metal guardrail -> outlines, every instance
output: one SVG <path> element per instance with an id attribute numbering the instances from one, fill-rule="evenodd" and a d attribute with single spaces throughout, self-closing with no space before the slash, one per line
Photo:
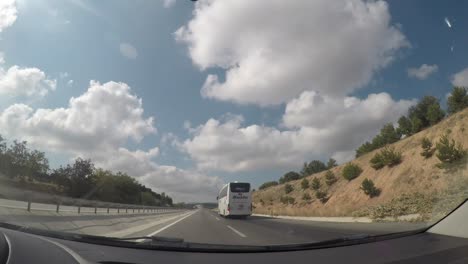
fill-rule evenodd
<path id="1" fill-rule="evenodd" d="M 65 201 L 59 198 L 55 197 L 53 204 L 44 200 L 46 199 L 34 199 L 32 195 L 27 195 L 25 199 L 20 199 L 16 200 L 10 199 L 0 199 L 0 207 L 3 207 L 17 209 L 23 209 L 29 212 L 34 211 L 47 211 L 59 213 L 64 212 L 81 214 L 82 213 L 107 214 L 115 213 L 119 214 L 163 213 L 174 212 L 182 210 L 182 208 L 151 206 L 145 206 L 129 204 L 124 204 L 108 203 L 97 201 L 78 199 L 73 199 L 67 197 Z"/>
<path id="2" fill-rule="evenodd" d="M 53 204 L 49 204 L 34 202 L 32 200 L 26 201 L 10 200 L 4 199 L 0 199 L 0 207 L 10 208 L 15 209 L 23 209 L 29 212 L 34 211 L 47 211 L 54 212 L 58 213 L 63 212 L 82 214 L 82 213 L 107 214 L 115 213 L 120 214 L 129 214 L 158 213 L 166 213 L 175 212 L 187 209 L 168 207 L 155 207 L 143 206 L 129 205 L 111 206 L 102 207 L 94 206 L 94 207 L 75 205 L 63 205 L 59 203 Z"/>

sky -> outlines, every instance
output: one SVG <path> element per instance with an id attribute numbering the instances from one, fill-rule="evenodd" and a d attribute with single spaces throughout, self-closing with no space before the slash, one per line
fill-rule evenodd
<path id="1" fill-rule="evenodd" d="M 374 136 L 385 123 L 394 122 L 424 95 L 437 96 L 443 105 L 453 85 L 468 86 L 468 36 L 466 32 L 468 3 L 464 1 L 412 1 L 318 0 L 314 1 L 246 0 L 157 0 L 109 0 L 1 0 L 0 5 L 0 135 L 6 138 L 24 140 L 31 146 L 47 153 L 53 168 L 71 162 L 75 157 L 91 158 L 98 167 L 127 173 L 158 192 L 166 192 L 178 202 L 213 202 L 220 187 L 230 181 L 249 181 L 255 187 L 266 181 L 276 180 L 287 171 L 299 169 L 304 162 L 319 159 L 326 162 L 331 156 L 341 163 L 351 160 L 357 147 Z"/>

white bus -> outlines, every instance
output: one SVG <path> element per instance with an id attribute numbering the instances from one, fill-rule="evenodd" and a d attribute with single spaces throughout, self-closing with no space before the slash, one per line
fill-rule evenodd
<path id="1" fill-rule="evenodd" d="M 218 210 L 220 215 L 226 217 L 233 216 L 242 217 L 246 217 L 252 215 L 252 199 L 251 194 L 250 183 L 232 182 L 223 186 L 223 188 L 221 189 L 217 198 L 218 202 Z"/>

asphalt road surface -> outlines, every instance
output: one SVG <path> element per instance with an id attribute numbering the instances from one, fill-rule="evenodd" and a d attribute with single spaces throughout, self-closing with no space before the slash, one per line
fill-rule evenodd
<path id="1" fill-rule="evenodd" d="M 380 234 L 410 230 L 422 227 L 422 224 L 404 223 L 337 223 L 291 220 L 252 216 L 246 219 L 227 219 L 220 216 L 215 212 L 211 210 L 203 208 L 177 214 L 165 219 L 156 221 L 147 228 L 141 227 L 134 229 L 123 230 L 114 235 L 124 237 L 143 236 L 152 235 L 176 238 L 182 238 L 187 242 L 207 243 L 214 244 L 247 245 L 269 245 L 314 242 L 346 236 L 361 234 Z"/>

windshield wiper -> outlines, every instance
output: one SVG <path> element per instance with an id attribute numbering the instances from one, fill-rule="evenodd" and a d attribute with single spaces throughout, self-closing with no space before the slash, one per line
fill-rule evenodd
<path id="1" fill-rule="evenodd" d="M 141 240 L 150 241 L 154 243 L 183 243 L 184 241 L 184 239 L 180 238 L 166 237 L 162 236 L 140 236 L 138 237 L 116 238 L 110 237 L 110 239 L 117 241 L 124 241 Z"/>

